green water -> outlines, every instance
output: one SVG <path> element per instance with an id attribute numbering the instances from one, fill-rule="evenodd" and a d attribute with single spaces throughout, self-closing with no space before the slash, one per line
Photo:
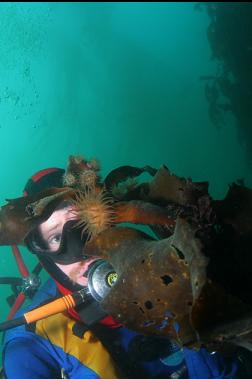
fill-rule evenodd
<path id="1" fill-rule="evenodd" d="M 36 171 L 45 167 L 56 166 L 65 167 L 69 154 L 82 154 L 88 158 L 96 157 L 101 161 L 103 175 L 116 166 L 127 164 L 142 166 L 147 164 L 158 167 L 164 163 L 177 175 L 189 177 L 196 181 L 209 179 L 211 195 L 217 198 L 223 197 L 230 182 L 243 177 L 247 185 L 252 185 L 252 175 L 245 158 L 244 148 L 238 139 L 233 117 L 229 115 L 224 126 L 220 129 L 214 128 L 208 117 L 208 106 L 200 76 L 215 73 L 217 64 L 212 58 L 205 31 L 209 21 L 206 12 L 197 12 L 193 9 L 195 3 L 0 3 L 0 153 L 1 181 L 0 200 L 3 205 L 6 198 L 20 197 L 26 179 Z M 19 275 L 9 247 L 1 247 L 0 252 L 0 275 Z M 6 298 L 11 292 L 9 287 L 1 285 L 0 289 L 1 309 L 1 321 L 4 321 L 9 311 Z M 30 267 L 34 267 L 36 261 L 30 253 L 24 251 L 25 260 Z"/>

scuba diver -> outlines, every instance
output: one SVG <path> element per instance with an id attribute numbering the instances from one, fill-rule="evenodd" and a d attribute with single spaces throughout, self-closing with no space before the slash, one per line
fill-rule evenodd
<path id="1" fill-rule="evenodd" d="M 110 287 L 117 278 L 112 266 L 98 256 L 85 255 L 85 246 L 90 236 L 79 228 L 72 227 L 76 224 L 76 213 L 74 205 L 67 199 L 59 203 L 34 226 L 25 237 L 25 244 L 30 251 L 35 254 L 51 278 L 45 284 L 34 297 L 28 309 L 32 309 L 61 295 L 73 294 L 77 291 L 85 291 L 84 302 L 66 312 L 56 314 L 40 320 L 8 330 L 5 334 L 3 357 L 4 377 L 10 379 L 21 377 L 25 379 L 45 379 L 49 378 L 76 379 L 90 378 L 97 379 L 134 379 L 138 378 L 175 379 L 195 379 L 208 378 L 231 379 L 240 378 L 240 362 L 235 359 L 227 359 L 217 352 L 211 354 L 203 347 L 197 351 L 186 348 L 182 349 L 176 342 L 165 337 L 145 335 L 127 328 L 104 311 L 99 304 L 99 298 L 104 296 L 109 289 L 106 280 L 112 277 Z M 52 187 L 64 188 L 65 170 L 57 168 L 38 171 L 27 183 L 24 192 L 25 196 L 32 196 Z M 25 312 L 21 310 L 16 317 Z"/>

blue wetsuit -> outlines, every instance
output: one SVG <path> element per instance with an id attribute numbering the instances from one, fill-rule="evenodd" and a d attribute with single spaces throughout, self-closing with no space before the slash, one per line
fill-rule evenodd
<path id="1" fill-rule="evenodd" d="M 107 351 L 91 331 L 86 331 L 81 337 L 73 333 L 73 327 L 76 322 L 65 315 L 61 314 L 37 322 L 32 330 L 28 330 L 23 326 L 7 331 L 5 337 L 3 360 L 6 379 L 58 379 L 62 378 L 73 379 L 122 379 L 120 373 Z M 227 361 L 218 353 L 210 354 L 204 348 L 197 352 L 186 348 L 182 351 L 171 345 L 170 354 L 162 358 L 158 357 L 137 362 L 140 372 L 137 376 L 131 375 L 132 379 L 151 378 L 163 379 L 168 378 L 211 379 L 239 379 L 239 365 L 237 360 Z M 125 361 L 131 359 L 131 364 L 135 364 L 134 357 L 130 358 L 127 354 L 135 341 L 143 338 L 140 334 L 123 327 L 119 327 L 109 332 L 116 344 L 125 354 Z M 33 308 L 46 300 L 55 296 L 57 292 L 54 282 L 50 279 L 38 292 L 33 299 L 31 306 Z"/>

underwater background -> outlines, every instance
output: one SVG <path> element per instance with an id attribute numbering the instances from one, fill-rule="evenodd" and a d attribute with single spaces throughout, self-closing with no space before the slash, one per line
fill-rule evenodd
<path id="1" fill-rule="evenodd" d="M 58 3 L 13 3 L 0 3 L 0 150 L 1 184 L 0 197 L 1 205 L 5 204 L 5 199 L 19 197 L 28 178 L 38 170 L 49 167 L 66 167 L 69 155 L 83 155 L 87 158 L 97 158 L 101 164 L 103 176 L 116 166 L 125 165 L 160 167 L 164 163 L 177 176 L 190 177 L 195 181 L 210 181 L 209 193 L 216 199 L 225 197 L 229 184 L 239 179 L 244 181 L 246 186 L 252 187 L 251 158 L 249 146 L 250 130 L 241 129 L 242 124 L 237 121 L 237 113 L 231 107 L 232 103 L 223 89 L 223 82 L 215 81 L 223 67 L 223 52 L 226 44 L 237 47 L 239 40 L 231 37 L 224 24 L 225 17 L 220 19 L 226 36 L 216 48 L 219 54 L 213 52 L 213 24 L 216 20 L 212 14 L 218 8 L 207 8 L 206 3 Z M 20 276 L 10 247 L 0 247 L 0 276 Z M 5 321 L 10 309 L 6 299 L 12 292 L 9 285 L 0 285 L 1 321 Z M 24 259 L 30 270 L 36 265 L 36 259 L 23 248 Z M 235 7 L 240 7 L 239 3 L 221 3 L 222 17 Z M 244 103 L 251 92 L 243 91 L 238 100 Z M 240 106 L 239 110 L 243 115 L 246 109 Z M 249 3 L 243 3 L 241 7 L 250 7 Z M 232 24 L 232 29 L 236 34 L 236 25 Z M 218 106 L 216 98 L 221 99 Z M 242 62 L 248 57 L 242 56 Z"/>

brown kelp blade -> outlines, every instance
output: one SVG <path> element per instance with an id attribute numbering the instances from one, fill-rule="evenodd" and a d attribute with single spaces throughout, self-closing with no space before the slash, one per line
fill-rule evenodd
<path id="1" fill-rule="evenodd" d="M 113 170 L 108 174 L 104 180 L 105 188 L 109 191 L 115 186 L 130 179 L 140 176 L 144 172 L 148 173 L 153 176 L 155 175 L 157 171 L 156 169 L 149 166 L 146 166 L 142 168 L 135 167 L 126 165 L 128 166 L 121 166 Z"/>
<path id="2" fill-rule="evenodd" d="M 175 220 L 170 217 L 168 210 L 162 207 L 147 202 L 136 200 L 126 202 L 119 202 L 114 205 L 114 212 L 115 216 L 114 221 L 116 223 L 122 223 L 126 222 L 135 224 L 152 225 L 162 225 L 168 227 L 175 227 Z"/>
<path id="3" fill-rule="evenodd" d="M 179 257 L 177 252 L 171 245 L 171 239 L 156 241 L 143 233 L 133 229 L 116 227 L 106 231 L 89 243 L 86 250 L 88 254 L 96 254 L 102 251 L 102 257 L 108 259 L 115 269 L 118 275 L 118 279 L 106 298 L 102 302 L 102 307 L 128 327 L 146 334 L 169 335 L 174 338 L 178 338 L 178 332 L 177 328 L 179 322 L 183 336 L 187 339 L 195 338 L 195 334 L 190 325 L 188 314 L 193 300 L 188 265 Z"/>
<path id="4" fill-rule="evenodd" d="M 36 196 L 31 196 L 16 198 L 18 199 L 8 200 L 7 204 L 1 207 L 0 212 L 0 245 L 23 244 L 24 239 L 28 232 L 36 226 L 40 222 L 47 219 L 58 204 L 65 200 L 71 199 L 74 193 L 73 189 L 62 188 L 64 189 L 55 188 L 42 192 Z"/>
<path id="5" fill-rule="evenodd" d="M 156 203 L 160 203 L 163 205 L 170 203 L 181 205 L 197 204 L 197 200 L 204 195 L 208 195 L 208 182 L 194 182 L 189 178 L 183 178 L 171 173 L 167 167 L 163 165 L 158 169 L 151 168 L 147 166 L 143 169 L 135 169 L 138 174 L 145 171 L 151 174 L 152 176 L 151 180 L 140 184 L 132 191 L 127 192 L 122 200 L 135 200 L 139 199 Z M 109 181 L 109 188 L 113 193 L 113 186 L 117 185 L 120 180 L 122 175 L 120 167 L 119 170 L 119 179 L 117 180 L 113 178 L 115 172 L 117 175 L 117 170 L 113 170 L 111 173 L 113 180 Z M 137 174 L 131 175 L 135 177 Z M 108 178 L 111 177 L 109 173 Z"/>
<path id="6" fill-rule="evenodd" d="M 244 304 L 238 299 L 227 294 L 225 290 L 208 279 L 206 273 L 208 259 L 204 256 L 201 243 L 195 235 L 195 228 L 185 220 L 179 219 L 173 236 L 157 242 L 141 232 L 131 229 L 118 227 L 107 230 L 88 243 L 86 253 L 93 255 L 98 255 L 109 260 L 114 267 L 118 275 L 118 279 L 102 302 L 103 308 L 125 325 L 144 334 L 169 336 L 178 340 L 184 345 L 197 346 L 202 342 L 207 345 L 220 335 L 221 330 L 227 332 L 225 328 L 227 322 L 234 322 L 240 318 L 245 317 L 251 311 L 251 307 Z M 218 325 L 223 325 L 223 329 L 217 329 Z M 213 335 L 209 334 L 209 330 L 213 330 Z"/>

